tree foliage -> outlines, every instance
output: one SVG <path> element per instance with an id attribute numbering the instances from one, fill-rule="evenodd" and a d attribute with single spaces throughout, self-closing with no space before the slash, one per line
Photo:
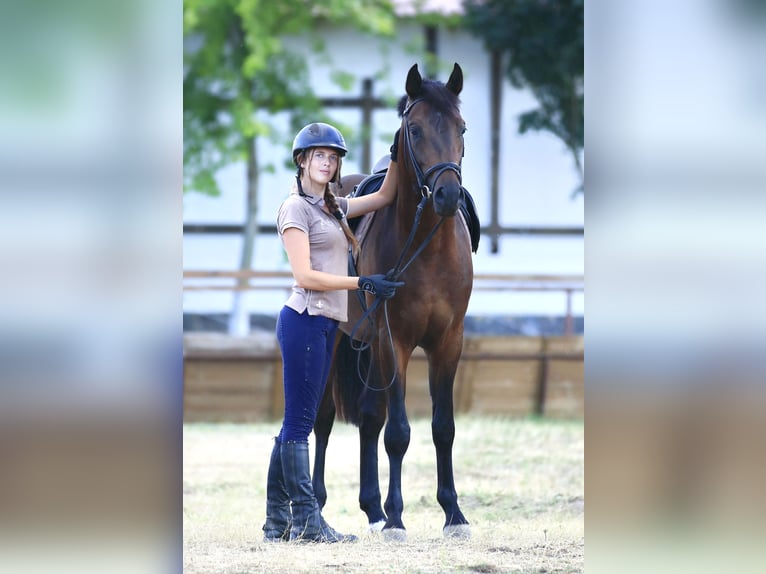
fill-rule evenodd
<path id="1" fill-rule="evenodd" d="M 308 119 L 322 116 L 318 101 L 310 88 L 305 54 L 293 53 L 285 43 L 285 36 L 311 33 L 318 25 L 340 23 L 374 33 L 393 33 L 394 22 L 389 0 L 327 0 L 321 3 L 302 0 L 184 0 L 184 189 L 216 195 L 219 191 L 214 175 L 223 166 L 246 160 L 255 137 L 272 135 L 271 127 L 255 113 L 260 109 L 271 112 L 290 111 L 295 126 Z M 314 47 L 322 51 L 318 39 Z"/>
<path id="2" fill-rule="evenodd" d="M 258 137 L 276 138 L 267 118 L 285 110 L 290 114 L 292 135 L 306 122 L 326 119 L 310 86 L 307 61 L 310 55 L 289 50 L 286 38 L 302 35 L 313 36 L 311 56 L 322 56 L 325 65 L 330 58 L 315 30 L 338 23 L 373 33 L 393 33 L 394 19 L 389 0 L 325 0 L 321 3 L 305 0 L 184 0 L 184 190 L 216 195 L 220 193 L 215 176 L 220 169 L 228 165 L 243 162 L 247 165 L 246 206 L 240 269 L 249 269 L 253 262 L 257 224 L 259 173 L 271 168 L 259 160 L 255 144 Z M 242 301 L 241 291 L 236 290 L 229 322 L 230 334 L 243 334 L 249 330 L 249 317 Z M 330 77 L 336 81 L 349 83 L 348 76 L 335 70 Z M 247 279 L 238 279 L 238 284 L 245 287 Z"/>
<path id="3" fill-rule="evenodd" d="M 507 77 L 515 88 L 528 88 L 537 100 L 538 107 L 519 115 L 518 132 L 523 134 L 529 131 L 548 131 L 560 139 L 572 155 L 582 180 L 582 169 L 580 154 L 584 146 L 584 47 L 583 34 L 584 0 L 464 0 L 466 26 L 475 35 L 483 39 L 488 49 L 501 53 L 505 57 Z"/>

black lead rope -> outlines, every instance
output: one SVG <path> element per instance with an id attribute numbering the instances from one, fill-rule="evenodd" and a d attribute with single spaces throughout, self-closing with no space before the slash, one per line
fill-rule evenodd
<path id="1" fill-rule="evenodd" d="M 398 368 L 398 364 L 388 315 L 387 300 L 376 296 L 371 306 L 367 308 L 365 296 L 361 291 L 356 291 L 363 313 L 349 335 L 351 348 L 357 352 L 357 374 L 367 389 L 375 391 L 385 391 L 393 385 Z M 431 196 L 431 191 L 427 185 L 428 177 L 435 173 L 432 184 L 434 188 L 440 176 L 447 171 L 454 171 L 462 185 L 461 165 L 451 162 L 441 162 L 429 167 L 424 174 L 416 159 L 411 144 L 407 116 L 412 107 L 423 99 L 415 99 L 407 106 L 402 115 L 404 120 L 404 141 L 410 162 L 414 168 L 421 198 L 416 210 L 414 221 L 405 245 L 401 252 L 393 269 L 385 277 L 391 281 L 397 281 L 404 272 L 428 245 L 444 221 L 443 216 L 430 231 L 424 240 L 405 264 L 401 265 L 405 256 L 411 247 L 422 216 L 425 205 Z M 373 388 L 369 384 L 373 361 L 369 362 L 367 373 L 363 376 L 361 372 L 361 354 L 370 348 L 376 337 L 374 317 L 382 301 L 383 303 L 385 321 L 394 367 L 391 380 L 384 388 Z M 358 344 L 355 343 L 355 334 L 365 321 L 370 329 L 370 338 L 366 341 L 360 340 Z M 353 260 L 353 255 L 349 252 L 349 268 L 357 274 Z"/>
<path id="2" fill-rule="evenodd" d="M 427 237 L 403 267 L 401 264 L 404 256 L 410 248 L 421 219 L 424 206 L 427 201 L 428 197 L 423 197 L 417 208 L 414 222 L 405 245 L 400 254 L 396 264 L 386 276 L 389 281 L 397 281 L 401 275 L 417 256 L 423 251 L 434 235 L 443 221 L 443 217 L 429 233 Z M 386 301 L 377 296 L 371 307 L 366 308 L 366 300 L 362 291 L 357 289 L 357 296 L 362 307 L 365 312 L 354 327 L 351 333 L 352 341 L 357 330 L 365 320 L 372 326 L 372 316 L 379 306 L 381 301 Z M 355 348 L 352 342 L 352 348 L 359 351 L 367 349 L 371 344 L 374 338 L 366 342 Z M 353 261 L 353 256 L 349 251 L 349 262 L 350 270 L 357 274 Z"/>
<path id="3" fill-rule="evenodd" d="M 387 306 L 388 300 L 376 297 L 371 306 L 367 308 L 365 296 L 361 290 L 357 290 L 357 295 L 363 314 L 353 328 L 349 336 L 351 348 L 357 352 L 357 374 L 367 389 L 378 391 L 384 391 L 391 387 L 394 381 L 398 365 L 391 332 Z M 374 317 L 382 301 L 387 332 L 394 363 L 394 368 L 391 380 L 385 387 L 379 389 L 370 387 L 368 383 L 371 372 L 371 361 L 365 376 L 361 372 L 361 353 L 370 348 L 376 336 Z M 404 256 L 410 248 L 414 239 L 415 233 L 419 225 L 423 209 L 429 197 L 423 196 L 417 208 L 414 223 L 404 247 L 402 250 L 395 266 L 387 276 L 390 281 L 397 281 L 407 268 L 422 252 L 428 245 L 443 222 L 443 218 L 432 228 L 424 240 L 405 264 L 401 265 Z M 366 322 L 370 330 L 370 338 L 366 341 L 359 338 L 359 343 L 355 343 L 357 330 Z M 353 261 L 353 255 L 349 252 L 349 262 L 350 270 L 356 271 Z"/>

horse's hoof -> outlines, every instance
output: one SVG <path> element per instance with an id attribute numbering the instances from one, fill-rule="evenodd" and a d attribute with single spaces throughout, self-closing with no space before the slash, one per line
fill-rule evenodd
<path id="1" fill-rule="evenodd" d="M 385 526 L 385 520 L 382 520 L 369 524 L 369 532 L 373 533 L 377 533 L 382 531 L 384 526 Z"/>
<path id="2" fill-rule="evenodd" d="M 443 530 L 443 534 L 445 538 L 456 539 L 470 539 L 471 536 L 470 527 L 468 524 L 457 524 L 445 526 Z"/>
<path id="3" fill-rule="evenodd" d="M 407 538 L 406 530 L 402 528 L 390 528 L 382 530 L 383 539 L 388 542 L 405 542 Z"/>

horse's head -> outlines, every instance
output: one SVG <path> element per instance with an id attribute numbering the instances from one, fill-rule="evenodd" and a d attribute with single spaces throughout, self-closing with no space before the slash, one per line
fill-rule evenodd
<path id="1" fill-rule="evenodd" d="M 461 67 L 456 63 L 446 84 L 422 78 L 415 63 L 409 71 L 406 82 L 406 96 L 400 101 L 399 110 L 402 120 L 399 160 L 414 170 L 418 188 L 422 194 L 431 194 L 435 212 L 441 216 L 454 216 L 458 209 L 462 193 L 461 172 L 461 163 L 464 151 L 463 135 L 465 131 L 465 123 L 459 111 L 459 96 L 463 85 L 463 77 Z"/>

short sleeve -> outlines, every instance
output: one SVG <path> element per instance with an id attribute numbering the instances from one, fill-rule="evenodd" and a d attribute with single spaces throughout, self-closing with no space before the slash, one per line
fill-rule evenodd
<path id="1" fill-rule="evenodd" d="M 298 202 L 294 199 L 298 196 L 289 196 L 282 204 L 279 209 L 277 219 L 277 230 L 281 236 L 287 228 L 293 227 L 297 228 L 307 233 L 309 232 L 309 218 L 305 208 L 305 202 L 299 199 Z"/>

